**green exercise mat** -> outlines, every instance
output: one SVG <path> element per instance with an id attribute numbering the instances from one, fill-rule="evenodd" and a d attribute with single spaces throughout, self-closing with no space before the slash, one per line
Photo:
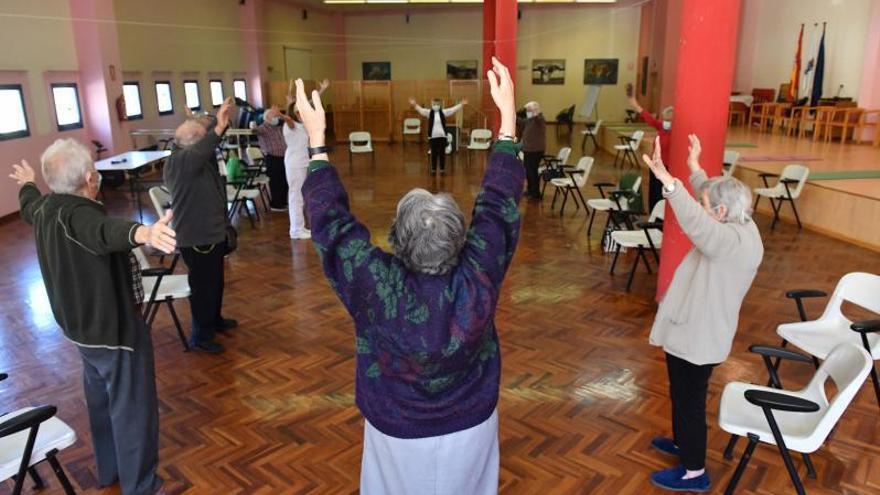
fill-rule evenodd
<path id="1" fill-rule="evenodd" d="M 809 176 L 809 181 L 834 180 L 870 179 L 880 179 L 880 170 L 861 170 L 857 171 L 840 171 L 818 172 L 811 172 Z"/>
<path id="2" fill-rule="evenodd" d="M 725 144 L 726 149 L 727 148 L 756 148 L 759 147 L 755 144 L 747 142 L 729 142 Z"/>

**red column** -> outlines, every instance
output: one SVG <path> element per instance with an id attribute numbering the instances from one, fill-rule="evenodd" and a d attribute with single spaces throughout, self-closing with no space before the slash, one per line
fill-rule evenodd
<path id="1" fill-rule="evenodd" d="M 736 46 L 741 0 L 717 0 L 710 2 L 702 0 L 681 0 L 681 8 L 677 10 L 680 19 L 674 99 L 674 121 L 671 134 L 670 162 L 667 166 L 672 174 L 687 183 L 689 172 L 686 162 L 688 151 L 688 134 L 695 133 L 701 138 L 703 152 L 701 162 L 709 177 L 720 174 L 726 135 L 728 106 L 735 64 Z M 676 268 L 691 247 L 691 243 L 683 233 L 669 208 L 667 208 L 657 296 L 661 298 L 672 279 Z"/>
<path id="2" fill-rule="evenodd" d="M 516 78 L 516 54 L 518 10 L 517 0 L 484 0 L 484 16 L 483 20 L 484 36 L 484 47 L 483 54 L 485 71 L 491 67 L 491 59 L 493 55 L 508 67 L 515 82 Z M 500 116 L 497 109 L 493 109 L 490 121 L 491 128 L 497 133 L 500 125 Z"/>
<path id="3" fill-rule="evenodd" d="M 262 36 L 262 0 L 250 0 L 241 6 L 241 16 L 243 39 L 247 61 L 248 94 L 250 98 L 250 103 L 257 106 L 264 106 L 263 90 L 262 83 L 266 76 L 263 71 L 265 67 L 263 53 L 260 44 Z"/>

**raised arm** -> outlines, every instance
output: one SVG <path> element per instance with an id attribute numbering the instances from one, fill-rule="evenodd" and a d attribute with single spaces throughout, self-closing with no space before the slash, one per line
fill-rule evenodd
<path id="1" fill-rule="evenodd" d="M 422 107 L 417 103 L 415 99 L 411 98 L 410 97 L 409 102 L 413 109 L 423 117 L 428 117 L 430 114 L 429 110 Z"/>
<path id="2" fill-rule="evenodd" d="M 464 106 L 468 104 L 468 99 L 462 99 L 459 103 L 451 107 L 447 108 L 443 110 L 445 117 L 449 117 L 461 110 Z"/>
<path id="3" fill-rule="evenodd" d="M 628 99 L 630 105 L 635 111 L 639 113 L 643 120 L 649 125 L 657 130 L 661 130 L 663 125 L 661 121 L 653 117 L 649 112 L 645 111 L 638 101 L 634 95 L 630 95 Z"/>
<path id="4" fill-rule="evenodd" d="M 494 285 L 500 285 L 512 259 L 517 244 L 520 225 L 518 205 L 523 190 L 524 170 L 516 155 L 513 141 L 506 139 L 498 142 L 492 155 L 474 206 L 472 223 L 468 231 L 466 243 L 462 251 L 462 263 L 480 273 L 486 274 Z M 514 136 L 516 128 L 513 82 L 507 68 L 493 57 L 493 70 L 488 72 L 492 97 L 501 112 L 500 134 Z"/>
<path id="5" fill-rule="evenodd" d="M 351 214 L 348 196 L 335 168 L 331 166 L 326 152 L 313 154 L 309 167 L 309 174 L 302 188 L 306 210 L 310 222 L 313 241 L 321 259 L 322 267 L 331 285 L 351 313 L 358 311 L 358 298 L 365 284 L 372 284 L 376 271 L 387 271 L 392 257 L 372 244 L 369 230 Z M 324 111 L 318 90 L 312 93 L 313 107 L 306 97 L 301 80 L 296 80 L 297 93 L 296 106 L 309 137 L 310 148 L 324 147 L 326 122 Z"/>
<path id="6" fill-rule="evenodd" d="M 38 200 L 42 195 L 35 183 L 35 173 L 26 160 L 22 160 L 21 164 L 13 164 L 13 173 L 8 176 L 16 181 L 18 185 L 22 186 L 19 192 L 20 214 L 23 220 L 29 224 L 33 224 L 33 212 Z"/>

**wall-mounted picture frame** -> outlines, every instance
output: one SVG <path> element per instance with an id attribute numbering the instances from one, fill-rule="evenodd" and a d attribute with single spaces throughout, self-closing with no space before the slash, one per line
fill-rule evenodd
<path id="1" fill-rule="evenodd" d="M 474 59 L 472 60 L 455 60 L 447 61 L 446 66 L 446 76 L 447 80 L 469 80 L 478 79 L 478 61 Z"/>
<path id="2" fill-rule="evenodd" d="M 616 85 L 618 80 L 618 67 L 619 59 L 585 59 L 584 64 L 584 84 L 589 85 Z"/>
<path id="3" fill-rule="evenodd" d="M 532 62 L 532 85 L 563 85 L 565 81 L 565 77 L 566 59 L 534 59 Z"/>
<path id="4" fill-rule="evenodd" d="M 383 81 L 391 80 L 391 63 L 386 61 L 382 61 L 378 62 L 362 62 L 362 80 Z"/>

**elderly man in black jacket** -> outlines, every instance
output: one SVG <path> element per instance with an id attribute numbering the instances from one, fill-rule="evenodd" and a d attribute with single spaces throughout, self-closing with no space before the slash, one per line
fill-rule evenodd
<path id="1" fill-rule="evenodd" d="M 218 112 L 216 119 L 205 117 L 188 119 L 176 129 L 175 139 L 179 148 L 170 156 L 164 170 L 164 181 L 171 192 L 174 215 L 174 225 L 181 254 L 189 270 L 188 278 L 191 291 L 190 303 L 192 316 L 191 348 L 211 353 L 223 353 L 224 347 L 215 341 L 215 332 L 227 330 L 237 325 L 237 321 L 221 317 L 224 286 L 224 257 L 227 253 L 226 235 L 227 215 L 226 186 L 217 166 L 216 149 L 229 125 L 229 113 L 234 100 L 230 97 L 225 100 Z"/>
<path id="2" fill-rule="evenodd" d="M 22 186 L 19 195 L 22 219 L 34 228 L 38 260 L 53 313 L 66 338 L 76 344 L 83 361 L 84 386 L 97 465 L 99 485 L 110 485 L 118 481 L 124 495 L 152 495 L 161 491 L 162 481 L 157 475 L 158 453 L 158 414 L 152 342 L 142 316 L 136 305 L 132 276 L 132 248 L 146 243 L 169 254 L 176 248 L 175 233 L 169 226 L 171 212 L 151 226 L 109 217 L 102 204 L 94 200 L 101 184 L 88 148 L 73 139 L 59 139 L 45 150 L 41 158 L 42 174 L 53 193 L 43 196 L 34 182 L 36 174 L 26 161 L 15 165 L 10 176 Z"/>

